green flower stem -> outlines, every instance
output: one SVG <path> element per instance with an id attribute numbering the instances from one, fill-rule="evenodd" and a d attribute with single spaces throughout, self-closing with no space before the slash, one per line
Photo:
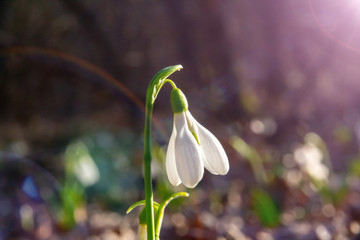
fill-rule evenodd
<path id="1" fill-rule="evenodd" d="M 151 159 L 152 161 L 151 152 L 151 120 L 153 107 L 152 103 L 151 105 L 147 104 L 146 106 L 146 110 L 144 143 L 144 167 L 145 173 L 144 171 L 145 194 L 146 210 L 147 232 L 148 240 L 155 240 L 154 223 L 153 197 L 152 181 L 151 172 Z"/>
<path id="2" fill-rule="evenodd" d="M 172 88 L 175 89 L 177 88 L 175 84 L 172 80 L 168 79 L 165 79 L 163 84 L 162 85 L 166 83 L 167 83 L 171 84 Z"/>
<path id="3" fill-rule="evenodd" d="M 144 136 L 144 171 L 145 193 L 146 214 L 147 228 L 147 236 L 148 240 L 155 240 L 155 226 L 154 222 L 153 193 L 152 185 L 151 168 L 151 159 L 152 161 L 151 152 L 151 122 L 154 103 L 157 96 L 160 90 L 165 83 L 168 82 L 174 87 L 175 85 L 172 81 L 166 78 L 173 73 L 178 70 L 182 69 L 182 65 L 175 65 L 163 69 L 156 74 L 151 81 L 147 90 L 146 99 L 145 123 Z"/>

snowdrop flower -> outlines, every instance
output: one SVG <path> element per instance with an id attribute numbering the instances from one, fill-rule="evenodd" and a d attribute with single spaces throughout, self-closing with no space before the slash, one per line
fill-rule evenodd
<path id="1" fill-rule="evenodd" d="M 204 167 L 213 174 L 218 175 L 225 175 L 229 169 L 229 164 L 227 156 L 222 146 L 216 137 L 209 131 L 197 122 L 188 110 L 188 104 L 185 96 L 180 89 L 174 88 L 171 93 L 171 104 L 174 114 L 173 130 L 170 139 L 166 156 L 166 168 L 168 177 L 171 184 L 176 186 L 182 183 L 189 188 L 194 188 L 202 178 L 204 173 Z"/>
<path id="2" fill-rule="evenodd" d="M 310 175 L 310 177 L 319 181 L 327 182 L 329 178 L 330 172 L 328 166 L 325 164 L 324 159 L 324 155 L 322 151 L 317 146 L 312 143 L 305 143 L 304 145 L 298 148 L 294 151 L 294 157 L 295 161 L 299 164 L 302 170 L 306 173 Z"/>

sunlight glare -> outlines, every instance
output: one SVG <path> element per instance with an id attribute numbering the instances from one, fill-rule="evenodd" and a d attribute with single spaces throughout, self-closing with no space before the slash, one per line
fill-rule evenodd
<path id="1" fill-rule="evenodd" d="M 314 19 L 320 30 L 326 34 L 326 36 L 333 40 L 338 44 L 351 50 L 360 51 L 360 0 L 329 1 L 321 0 L 308 0 L 309 6 Z"/>

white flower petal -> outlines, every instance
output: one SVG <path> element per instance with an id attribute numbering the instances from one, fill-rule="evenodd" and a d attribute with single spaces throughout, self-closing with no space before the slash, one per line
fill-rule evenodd
<path id="1" fill-rule="evenodd" d="M 215 136 L 209 131 L 195 120 L 189 112 L 188 116 L 191 117 L 196 124 L 198 129 L 200 143 L 200 147 L 202 148 L 204 156 L 204 162 L 205 168 L 213 174 L 218 175 L 218 174 L 223 175 L 227 174 L 229 170 L 229 165 L 228 158 L 221 144 Z"/>
<path id="2" fill-rule="evenodd" d="M 172 185 L 177 186 L 181 183 L 181 181 L 177 172 L 175 157 L 175 141 L 177 133 L 176 132 L 175 123 L 174 121 L 173 128 L 173 129 L 168 146 L 166 156 L 166 167 L 167 175 L 169 180 Z"/>
<path id="3" fill-rule="evenodd" d="M 174 116 L 175 125 L 177 130 L 177 133 L 175 143 L 175 153 L 176 165 L 179 176 L 182 182 L 186 187 L 190 188 L 194 188 L 203 177 L 204 170 L 203 157 L 202 152 L 192 133 L 188 129 L 186 120 L 185 113 L 176 113 Z"/>

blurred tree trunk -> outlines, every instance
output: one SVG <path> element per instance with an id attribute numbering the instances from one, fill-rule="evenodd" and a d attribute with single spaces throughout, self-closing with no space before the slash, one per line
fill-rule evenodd
<path id="1" fill-rule="evenodd" d="M 184 61 L 192 75 L 192 79 L 199 79 L 200 83 L 209 83 L 215 78 L 229 70 L 229 66 L 230 60 L 229 55 L 228 40 L 225 34 L 222 16 L 222 1 L 210 0 L 211 1 L 200 2 L 166 1 L 167 8 L 170 13 L 172 24 L 172 28 L 175 29 L 175 43 L 179 47 L 180 57 Z"/>
<path id="2" fill-rule="evenodd" d="M 97 19 L 97 15 L 91 12 L 81 1 L 77 0 L 64 0 L 60 2 L 77 18 L 82 27 L 88 35 L 87 39 L 93 42 L 94 50 L 98 52 L 102 64 L 106 70 L 113 74 L 119 79 L 123 79 L 124 75 L 125 75 L 119 60 L 114 51 L 112 42 L 108 39 L 107 34 L 103 31 L 103 27 L 99 23 Z M 122 29 L 124 24 L 123 18 L 118 20 L 117 28 Z"/>

